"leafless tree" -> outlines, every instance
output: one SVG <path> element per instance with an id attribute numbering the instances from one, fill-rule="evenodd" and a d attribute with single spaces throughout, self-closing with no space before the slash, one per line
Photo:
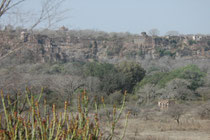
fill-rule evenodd
<path id="1" fill-rule="evenodd" d="M 59 10 L 61 6 L 65 1 L 66 0 L 43 0 L 42 2 L 41 10 L 37 16 L 33 23 L 33 20 L 30 27 L 30 31 L 31 31 L 36 27 L 41 24 L 48 22 L 47 24 L 47 28 L 49 28 L 57 23 L 62 20 L 63 20 L 64 17 L 62 15 L 68 10 L 64 10 L 60 11 Z M 21 0 L 17 1 L 13 0 L 2 0 L 0 10 L 0 17 L 6 13 L 9 10 L 13 8 L 23 2 L 28 0 Z M 3 56 L 0 57 L 0 61 L 5 58 L 9 56 L 9 55 L 18 51 L 24 47 L 24 45 L 20 45 L 20 43 L 17 43 L 17 47 L 13 50 L 12 50 L 8 53 L 7 53 Z"/>
<path id="2" fill-rule="evenodd" d="M 38 79 L 41 83 L 42 80 L 42 86 L 43 86 L 49 89 L 58 94 L 59 94 L 59 96 L 64 98 L 69 101 L 73 94 L 79 89 L 84 87 L 84 83 L 82 78 L 77 76 L 65 75 L 42 75 L 42 78 Z"/>
<path id="3" fill-rule="evenodd" d="M 22 75 L 19 71 L 15 71 L 15 69 L 13 69 L 13 70 L 7 73 L 4 73 L 0 74 L 1 79 L 0 84 L 0 89 L 2 89 L 7 93 L 17 93 L 15 92 L 20 91 L 24 90 L 25 87 L 24 86 L 26 83 L 25 79 L 22 77 L 24 77 L 23 74 Z"/>
<path id="4" fill-rule="evenodd" d="M 18 5 L 24 2 L 25 1 L 27 0 L 1 0 L 0 9 L 0 18 L 8 11 Z"/>
<path id="5" fill-rule="evenodd" d="M 162 93 L 161 98 L 165 99 L 169 99 L 186 100 L 193 100 L 191 99 L 195 98 L 195 94 L 188 88 L 190 84 L 190 82 L 182 79 L 174 79 L 167 83 L 167 84 L 165 88 L 158 91 Z"/>
<path id="6" fill-rule="evenodd" d="M 180 123 L 180 119 L 182 115 L 183 115 L 185 111 L 184 110 L 184 106 L 178 105 L 179 104 L 175 105 L 169 108 L 169 109 L 166 113 L 173 119 L 177 122 L 178 125 Z"/>
<path id="7" fill-rule="evenodd" d="M 44 22 L 47 22 L 47 27 L 51 27 L 52 26 L 60 21 L 64 20 L 65 17 L 63 16 L 66 11 L 67 13 L 67 9 L 61 10 L 60 11 L 62 4 L 67 0 L 42 0 L 41 7 L 38 7 L 36 8 L 41 10 L 34 13 L 30 11 L 26 11 L 25 13 L 21 6 L 18 11 L 14 11 L 15 7 L 28 0 L 2 0 L 0 4 L 0 18 L 7 13 L 9 12 L 7 11 L 11 11 L 13 10 L 10 14 L 12 14 L 12 18 L 14 18 L 14 15 L 16 19 L 18 17 L 22 19 L 25 16 L 27 15 L 25 14 L 32 13 L 29 18 L 29 15 L 28 17 L 30 20 L 30 25 L 32 25 L 28 27 L 32 30 L 40 24 Z M 34 19 L 32 19 L 32 17 L 37 17 Z M 20 10 L 21 8 L 22 10 Z M 8 14 L 7 16 L 9 16 Z"/>
<path id="8" fill-rule="evenodd" d="M 174 30 L 170 31 L 169 30 L 166 34 L 166 35 L 171 36 L 179 36 L 179 32 Z"/>
<path id="9" fill-rule="evenodd" d="M 210 103 L 208 100 L 207 102 L 197 108 L 197 112 L 200 118 L 203 119 L 210 119 Z"/>
<path id="10" fill-rule="evenodd" d="M 158 92 L 156 91 L 158 91 L 158 87 L 155 86 L 155 84 L 151 85 L 153 84 L 148 84 L 143 87 L 138 89 L 136 92 L 138 96 L 138 99 L 137 103 L 138 105 L 145 104 L 149 104 L 155 100 L 158 96 L 160 96 Z"/>
<path id="11" fill-rule="evenodd" d="M 85 80 L 85 86 L 89 92 L 90 91 L 92 93 L 97 92 L 99 90 L 100 84 L 100 80 L 98 78 L 94 77 L 87 77 Z"/>
<path id="12" fill-rule="evenodd" d="M 149 35 L 153 36 L 157 36 L 161 33 L 160 32 L 159 30 L 154 28 L 154 29 L 149 30 Z"/>
<path id="13" fill-rule="evenodd" d="M 64 77 L 60 77 L 56 79 L 61 82 L 58 83 L 60 83 L 58 88 L 58 92 L 59 91 L 63 90 L 63 92 L 66 96 L 67 94 L 67 100 L 69 101 L 73 94 L 79 89 L 84 87 L 84 83 L 82 78 L 77 76 L 69 76 L 65 75 Z"/>
<path id="14" fill-rule="evenodd" d="M 31 25 L 30 29 L 32 30 L 40 24 L 40 23 L 47 22 L 47 28 L 49 28 L 59 22 L 63 20 L 64 20 L 65 17 L 63 16 L 65 12 L 66 12 L 69 10 L 65 9 L 61 11 L 59 10 L 62 5 L 66 0 L 44 0 L 41 5 L 41 9 L 39 14 L 37 18 L 36 20 L 35 18 L 35 22 Z"/>

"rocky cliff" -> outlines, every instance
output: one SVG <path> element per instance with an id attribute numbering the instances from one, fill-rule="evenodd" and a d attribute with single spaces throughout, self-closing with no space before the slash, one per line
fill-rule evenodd
<path id="1" fill-rule="evenodd" d="M 44 62 L 53 62 L 84 61 L 94 61 L 92 60 L 104 61 L 114 63 L 123 60 L 129 60 L 142 61 L 146 59 L 155 60 L 159 59 L 162 57 L 166 56 L 176 60 L 181 59 L 210 59 L 210 36 L 198 36 L 194 35 L 176 36 L 152 37 L 145 34 L 139 35 L 126 34 L 114 33 L 110 34 L 106 33 L 91 33 L 85 35 L 76 31 L 54 31 L 50 33 L 43 32 L 35 33 L 30 33 L 26 31 L 0 31 L 0 57 L 4 57 L 5 55 L 9 53 L 8 58 L 3 59 L 12 59 L 16 62 L 22 63 L 31 62 L 29 63 Z"/>

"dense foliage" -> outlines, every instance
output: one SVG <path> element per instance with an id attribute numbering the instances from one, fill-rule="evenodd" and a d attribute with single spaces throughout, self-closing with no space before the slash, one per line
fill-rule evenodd
<path id="1" fill-rule="evenodd" d="M 85 67 L 85 72 L 84 72 L 86 76 L 92 76 L 97 77 L 100 79 L 101 83 L 100 87 L 102 91 L 104 91 L 108 93 L 112 93 L 117 90 L 122 90 L 122 92 L 127 91 L 130 93 L 134 90 L 133 89 L 137 82 L 141 81 L 145 75 L 145 71 L 138 63 L 134 62 L 122 62 L 116 65 L 112 64 L 104 63 L 92 62 L 94 63 L 88 63 Z"/>
<path id="2" fill-rule="evenodd" d="M 183 67 L 173 70 L 169 72 L 159 72 L 155 73 L 152 75 L 148 75 L 137 85 L 141 87 L 147 84 L 157 85 L 162 88 L 165 87 L 168 82 L 176 78 L 184 79 L 190 82 L 190 84 L 188 88 L 192 90 L 196 90 L 198 87 L 202 86 L 203 82 L 203 78 L 204 78 L 206 74 L 199 69 L 196 65 L 190 65 Z"/>

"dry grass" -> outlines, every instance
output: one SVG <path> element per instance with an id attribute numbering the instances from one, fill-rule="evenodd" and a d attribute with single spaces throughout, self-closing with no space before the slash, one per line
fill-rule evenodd
<path id="1" fill-rule="evenodd" d="M 152 120 L 148 120 L 146 121 L 139 118 L 135 118 L 127 120 L 129 121 L 125 139 L 130 140 L 209 140 L 210 138 L 210 120 L 204 120 L 192 119 L 194 118 L 189 119 L 184 117 L 183 116 L 179 125 L 174 120 L 168 119 L 161 120 L 156 118 Z M 120 130 L 118 130 L 118 131 L 120 135 Z"/>
<path id="2" fill-rule="evenodd" d="M 46 115 L 46 108 L 45 111 L 41 113 L 41 109 L 46 107 L 38 104 L 39 100 L 41 96 L 36 99 L 29 93 L 26 94 L 26 98 L 28 101 L 28 110 L 25 115 L 20 113 L 16 112 L 15 108 L 8 99 L 5 99 L 3 93 L 1 94 L 4 110 L 4 114 L 0 119 L 1 123 L 0 128 L 0 138 L 17 139 L 61 139 L 88 139 L 101 139 L 105 138 L 109 139 L 141 140 L 210 140 L 210 120 L 202 120 L 197 117 L 191 112 L 186 113 L 181 116 L 179 124 L 173 119 L 168 116 L 157 109 L 142 111 L 144 113 L 129 119 L 128 120 L 128 115 L 125 114 L 124 118 L 120 120 L 125 103 L 125 97 L 124 95 L 123 103 L 122 107 L 118 109 L 115 106 L 111 111 L 107 110 L 102 97 L 103 109 L 108 111 L 102 112 L 102 116 L 111 115 L 110 120 L 105 120 L 100 117 L 97 104 L 95 104 L 95 113 L 90 113 L 87 107 L 88 105 L 88 98 L 84 91 L 81 96 L 78 96 L 78 110 L 76 114 L 71 113 L 69 114 L 67 110 L 67 102 L 65 105 L 64 112 L 58 113 L 55 109 L 54 105 L 51 114 Z M 12 108 L 6 108 L 6 103 Z"/>

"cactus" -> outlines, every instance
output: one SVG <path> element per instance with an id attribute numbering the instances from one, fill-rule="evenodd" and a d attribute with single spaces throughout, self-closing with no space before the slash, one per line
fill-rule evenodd
<path id="1" fill-rule="evenodd" d="M 43 93 L 41 92 L 38 99 L 34 98 L 34 97 L 29 89 L 27 89 L 25 95 L 25 100 L 27 100 L 27 107 L 30 109 L 23 113 L 15 109 L 18 105 L 19 102 L 15 101 L 17 104 L 13 107 L 9 95 L 6 100 L 3 94 L 3 91 L 1 91 L 1 99 L 2 101 L 4 114 L 2 116 L 0 113 L 0 122 L 6 121 L 3 123 L 1 123 L 0 130 L 0 139 L 8 139 L 15 140 L 19 139 L 21 140 L 25 139 L 27 140 L 31 139 L 33 140 L 37 139 L 44 140 L 61 140 L 59 139 L 66 140 L 96 140 L 103 139 L 103 133 L 100 127 L 100 120 L 98 114 L 98 110 L 99 108 L 96 102 L 95 104 L 95 115 L 90 118 L 88 109 L 89 101 L 86 91 L 84 90 L 81 95 L 78 95 L 78 111 L 77 109 L 78 114 L 76 116 L 71 113 L 71 115 L 68 115 L 67 108 L 69 107 L 67 102 L 65 102 L 64 107 L 64 112 L 56 113 L 56 105 L 53 105 L 51 114 L 47 114 L 46 100 L 44 100 L 43 107 L 44 112 L 40 112 L 40 100 Z M 120 118 L 125 105 L 125 98 L 126 94 L 125 94 L 122 105 L 120 109 L 117 109 L 114 105 L 113 112 L 113 120 L 109 122 L 111 122 L 110 136 L 107 137 L 109 140 L 113 138 L 114 132 L 116 125 Z M 128 115 L 127 115 L 125 124 L 125 128 L 121 139 L 123 139 L 125 135 L 125 130 L 127 126 Z M 102 102 L 105 109 L 104 101 L 102 97 Z M 117 113 L 115 113 L 119 110 L 118 116 Z M 5 106 L 8 104 L 8 107 Z"/>

